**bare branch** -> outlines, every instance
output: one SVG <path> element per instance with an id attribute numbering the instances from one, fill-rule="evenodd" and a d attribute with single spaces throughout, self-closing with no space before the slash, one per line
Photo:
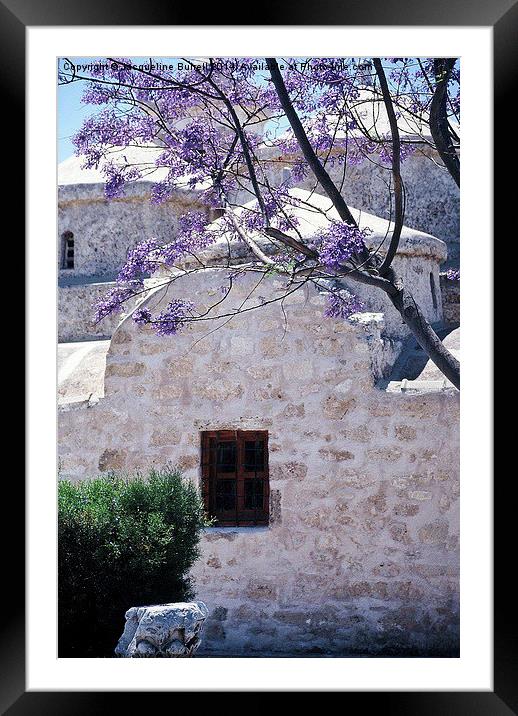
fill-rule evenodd
<path id="1" fill-rule="evenodd" d="M 242 230 L 234 215 L 232 210 L 228 210 L 226 214 L 229 218 L 236 232 L 240 238 L 250 249 L 255 256 L 262 262 L 267 265 L 276 265 L 275 261 L 264 253 L 255 241 Z"/>
<path id="2" fill-rule="evenodd" d="M 381 62 L 379 58 L 373 58 L 374 65 L 378 76 L 391 130 L 392 142 L 392 171 L 394 186 L 394 202 L 395 208 L 394 227 L 388 249 L 382 264 L 379 269 L 379 273 L 383 276 L 388 272 L 397 251 L 403 226 L 404 213 L 403 208 L 403 185 L 400 170 L 400 159 L 401 145 L 397 120 L 384 70 Z"/>
<path id="3" fill-rule="evenodd" d="M 341 219 L 346 223 L 356 227 L 356 222 L 345 201 L 326 170 L 318 158 L 309 140 L 290 98 L 276 60 L 272 58 L 265 58 L 279 99 L 303 154 L 310 167 L 318 181 L 333 203 Z"/>
<path id="4" fill-rule="evenodd" d="M 447 87 L 455 62 L 454 58 L 446 59 L 441 58 L 434 60 L 436 79 L 436 86 L 430 107 L 430 130 L 440 156 L 443 162 L 456 184 L 460 187 L 460 162 L 452 141 L 447 115 Z"/>

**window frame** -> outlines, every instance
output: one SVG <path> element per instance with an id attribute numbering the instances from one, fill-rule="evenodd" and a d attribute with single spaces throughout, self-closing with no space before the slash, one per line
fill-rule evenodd
<path id="1" fill-rule="evenodd" d="M 211 430 L 201 432 L 202 494 L 206 511 L 210 517 L 216 518 L 216 527 L 244 527 L 269 526 L 269 495 L 268 430 Z M 216 452 L 218 443 L 236 442 L 236 453 L 235 470 L 231 472 L 217 472 L 217 456 Z M 217 508 L 216 503 L 218 482 L 225 480 L 235 481 L 235 506 L 228 510 Z M 263 470 L 246 470 L 245 454 L 246 442 L 261 441 L 263 445 Z M 262 507 L 246 508 L 246 486 L 252 484 L 252 480 L 260 480 L 262 484 Z"/>
<path id="2" fill-rule="evenodd" d="M 61 247 L 61 270 L 71 271 L 75 269 L 75 237 L 73 232 L 69 230 L 62 232 L 61 239 L 62 244 Z M 71 266 L 68 265 L 69 259 L 69 250 L 71 250 Z M 72 242 L 71 246 L 68 245 Z"/>

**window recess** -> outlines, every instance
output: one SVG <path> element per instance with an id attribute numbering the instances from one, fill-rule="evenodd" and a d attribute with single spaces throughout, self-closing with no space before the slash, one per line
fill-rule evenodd
<path id="1" fill-rule="evenodd" d="M 223 430 L 221 431 L 206 431 L 201 433 L 202 463 L 202 491 L 206 512 L 216 519 L 216 526 L 255 526 L 268 524 L 269 510 L 268 431 L 256 431 Z"/>

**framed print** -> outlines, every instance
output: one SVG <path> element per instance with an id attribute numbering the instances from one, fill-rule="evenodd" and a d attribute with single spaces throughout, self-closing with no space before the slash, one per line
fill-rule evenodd
<path id="1" fill-rule="evenodd" d="M 176 691 L 343 691 L 399 713 L 516 713 L 518 704 L 514 679 L 516 631 L 509 592 L 501 586 L 510 530 L 503 506 L 502 488 L 492 482 L 492 127 L 496 127 L 496 167 L 501 155 L 499 132 L 516 66 L 517 5 L 376 3 L 367 9 L 312 7 L 265 9 L 257 25 L 243 26 L 207 15 L 203 25 L 192 25 L 190 9 L 152 4 L 136 8 L 12 2 L 0 4 L 6 61 L 1 71 L 10 122 L 26 100 L 28 363 L 27 528 L 11 544 L 27 549 L 25 614 L 21 548 L 8 550 L 13 605 L 5 638 L 2 696 L 6 713 L 103 713 L 121 696 Z M 20 140 L 6 144 L 13 173 L 24 171 Z M 23 504 L 22 485 L 12 480 L 12 505 Z M 511 190 L 506 184 L 494 195 L 496 213 Z"/>

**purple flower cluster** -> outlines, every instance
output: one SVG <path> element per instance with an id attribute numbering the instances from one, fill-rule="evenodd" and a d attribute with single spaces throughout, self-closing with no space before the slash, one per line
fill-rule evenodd
<path id="1" fill-rule="evenodd" d="M 448 269 L 446 272 L 446 278 L 451 281 L 460 281 L 460 271 L 458 270 L 452 269 Z"/>
<path id="2" fill-rule="evenodd" d="M 362 252 L 365 248 L 365 238 L 368 232 L 366 229 L 362 230 L 342 222 L 334 222 L 318 237 L 312 242 L 319 252 L 320 258 L 323 264 L 330 269 L 337 269 L 348 261 Z"/>
<path id="3" fill-rule="evenodd" d="M 393 154 L 391 142 L 392 141 L 391 137 L 387 137 L 384 144 L 382 144 L 379 153 L 379 158 L 381 162 L 388 166 L 392 166 L 392 160 Z M 408 143 L 402 143 L 399 152 L 401 162 L 405 161 L 409 157 L 415 153 L 417 145 L 412 145 Z"/>
<path id="4" fill-rule="evenodd" d="M 176 237 L 171 242 L 162 245 L 155 239 L 149 239 L 139 243 L 130 251 L 126 262 L 118 274 L 117 280 L 120 284 L 132 281 L 142 282 L 144 276 L 153 274 L 162 262 L 170 267 L 179 259 L 187 255 L 192 254 L 205 248 L 212 243 L 216 237 L 214 233 L 207 231 L 205 214 L 197 212 L 189 212 L 179 219 L 179 231 Z"/>
<path id="5" fill-rule="evenodd" d="M 182 327 L 194 309 L 194 303 L 180 299 L 175 299 L 168 304 L 166 309 L 151 319 L 156 334 L 160 336 L 171 335 L 175 335 Z"/>
<path id="6" fill-rule="evenodd" d="M 179 219 L 179 226 L 180 230 L 184 235 L 188 235 L 200 237 L 205 234 L 207 221 L 205 214 L 201 212 L 189 212 L 182 215 Z"/>
<path id="7" fill-rule="evenodd" d="M 179 221 L 179 231 L 176 237 L 170 242 L 161 247 L 158 253 L 160 257 L 167 266 L 171 266 L 179 259 L 191 254 L 195 254 L 213 243 L 216 238 L 216 234 L 211 231 L 207 230 L 207 221 L 206 217 L 203 213 L 195 212 L 189 212 L 181 217 Z"/>
<path id="8" fill-rule="evenodd" d="M 134 311 L 132 317 L 133 321 L 138 325 L 146 325 L 152 321 L 152 315 L 149 309 L 145 308 L 141 308 Z"/>
<path id="9" fill-rule="evenodd" d="M 129 252 L 127 260 L 117 276 L 117 286 L 109 291 L 96 305 L 95 319 L 96 323 L 111 314 L 121 312 L 123 303 L 144 290 L 144 278 L 155 273 L 160 264 L 171 266 L 179 259 L 202 250 L 215 241 L 217 234 L 207 230 L 207 220 L 204 213 L 190 212 L 179 218 L 179 230 L 177 236 L 169 243 L 162 245 L 155 239 L 150 239 L 140 242 Z M 155 324 L 157 335 L 174 335 L 179 329 L 187 312 L 194 306 L 188 301 L 175 300 L 169 304 L 167 310 L 153 318 L 148 309 L 142 308 L 134 312 L 133 319 L 138 325 Z"/>
<path id="10" fill-rule="evenodd" d="M 360 312 L 364 309 L 364 304 L 359 298 L 347 290 L 342 290 L 328 295 L 324 315 L 327 317 L 345 319 L 349 318 L 352 314 Z"/>
<path id="11" fill-rule="evenodd" d="M 141 285 L 131 283 L 128 285 L 117 286 L 109 291 L 99 300 L 95 306 L 94 321 L 96 324 L 108 316 L 122 311 L 124 302 L 125 302 L 136 294 Z"/>
<path id="12" fill-rule="evenodd" d="M 192 302 L 181 299 L 175 299 L 169 302 L 165 310 L 155 315 L 146 307 L 136 309 L 132 315 L 132 320 L 139 326 L 152 325 L 157 336 L 175 335 L 193 313 L 194 306 Z M 109 291 L 98 303 L 96 307 L 95 319 L 96 323 L 109 315 L 121 312 L 123 303 L 136 294 L 135 287 L 117 287 Z"/>
<path id="13" fill-rule="evenodd" d="M 121 196 L 124 192 L 124 187 L 127 182 L 134 181 L 140 178 L 141 172 L 135 167 L 117 165 L 113 163 L 108 163 L 103 167 L 103 172 L 106 177 L 105 190 L 105 194 L 106 198 L 111 199 Z"/>
<path id="14" fill-rule="evenodd" d="M 123 283 L 130 281 L 141 281 L 144 275 L 153 274 L 157 268 L 158 264 L 158 257 L 160 246 L 156 239 L 150 239 L 139 243 L 130 251 L 126 262 L 118 274 L 117 281 Z"/>
<path id="15" fill-rule="evenodd" d="M 157 336 L 176 335 L 191 315 L 194 308 L 194 303 L 180 299 L 175 299 L 169 302 L 165 310 L 155 315 L 153 315 L 149 309 L 144 307 L 138 309 L 133 312 L 132 317 L 133 321 L 139 326 L 151 325 Z"/>

